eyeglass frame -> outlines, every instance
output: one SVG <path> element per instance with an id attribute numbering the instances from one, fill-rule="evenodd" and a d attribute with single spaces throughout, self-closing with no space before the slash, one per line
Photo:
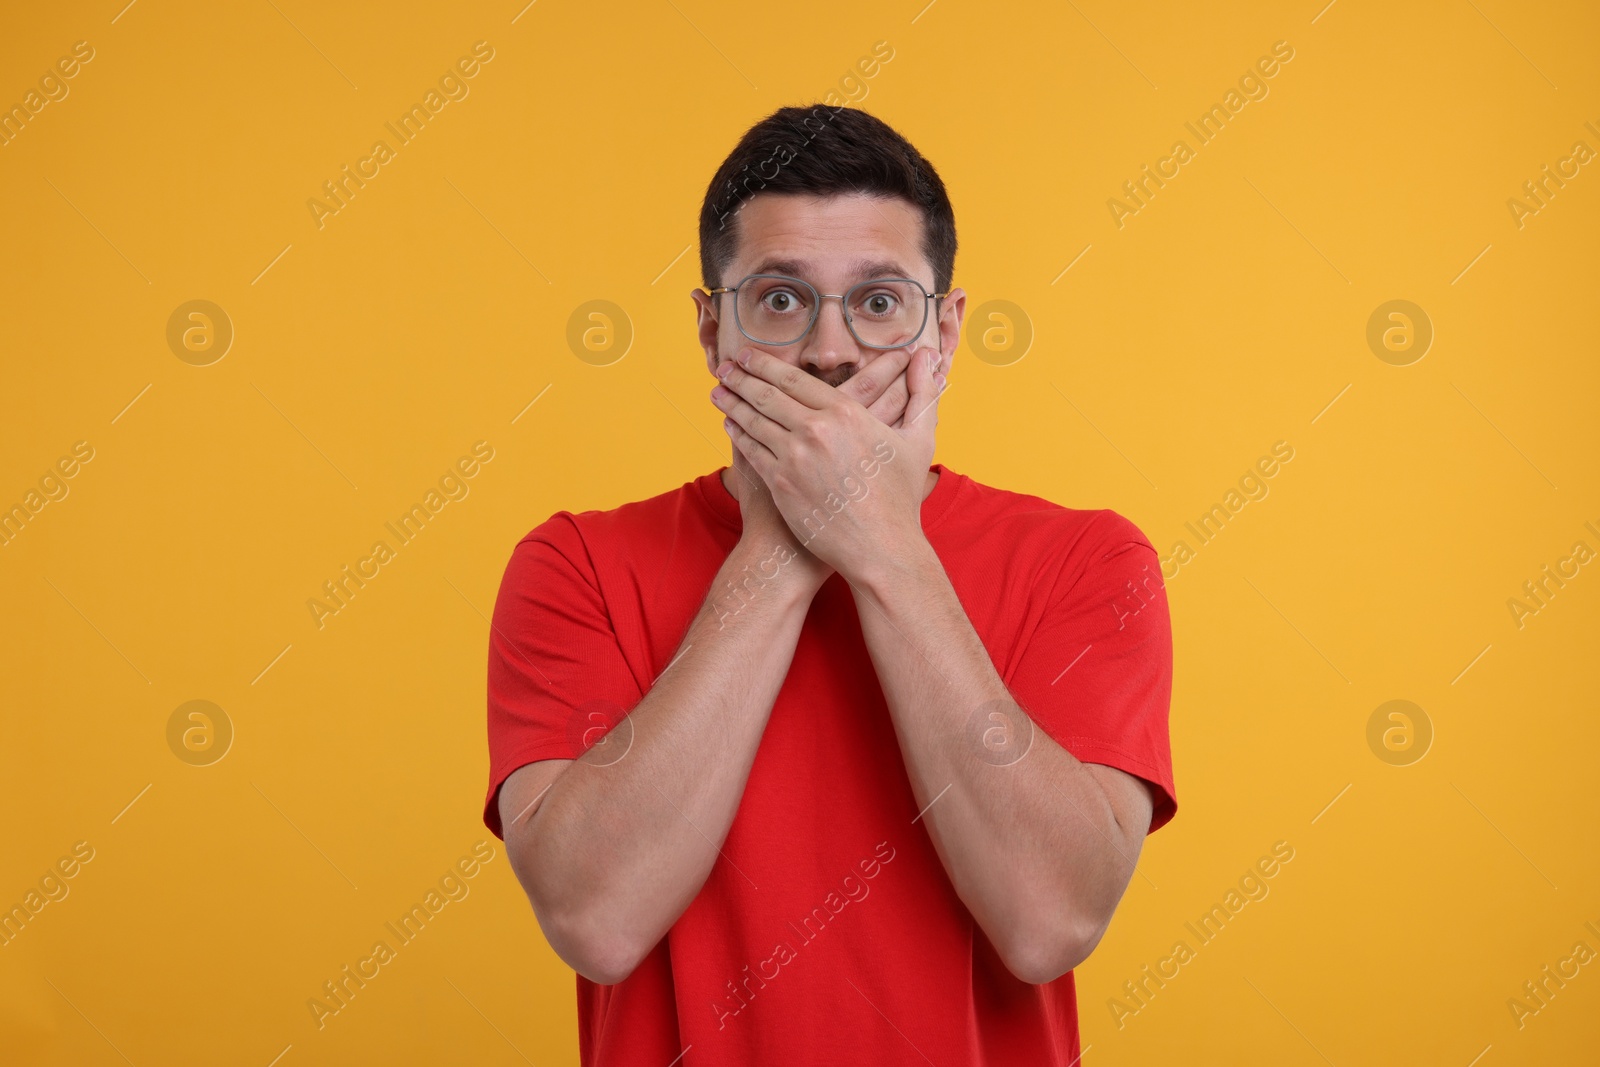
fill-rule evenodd
<path id="1" fill-rule="evenodd" d="M 921 335 L 928 322 L 928 299 L 940 300 L 951 295 L 952 290 L 941 293 L 930 293 L 919 281 L 909 278 L 888 276 L 868 279 L 854 285 L 841 294 L 824 294 L 804 279 L 788 275 L 765 273 L 754 273 L 747 276 L 733 287 L 722 286 L 701 290 L 711 296 L 727 293 L 735 293 L 752 279 L 769 278 L 797 282 L 813 293 L 816 299 L 806 326 L 797 338 L 788 342 L 776 342 L 756 338 L 743 327 L 738 311 L 737 295 L 734 308 L 736 326 L 745 337 L 754 343 L 782 347 L 800 343 L 806 339 L 819 321 L 823 301 L 830 298 L 841 299 L 841 312 L 848 330 L 854 340 L 863 347 L 881 351 L 888 351 L 906 347 L 914 343 Z M 890 281 L 907 282 L 915 286 L 924 294 L 923 319 L 909 341 L 887 346 L 872 345 L 862 340 L 856 332 L 850 315 L 846 309 L 845 298 L 864 286 Z"/>

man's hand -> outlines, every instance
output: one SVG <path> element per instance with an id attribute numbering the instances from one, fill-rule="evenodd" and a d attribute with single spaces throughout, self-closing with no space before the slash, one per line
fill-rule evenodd
<path id="1" fill-rule="evenodd" d="M 737 484 L 742 526 L 740 540 L 757 550 L 764 566 L 777 565 L 796 583 L 797 594 L 809 603 L 834 569 L 802 546 L 790 530 L 766 485 L 739 450 L 735 448 L 731 467 Z"/>
<path id="2" fill-rule="evenodd" d="M 889 421 L 883 405 L 872 411 L 848 391 L 855 378 L 836 391 L 801 369 L 765 353 L 748 349 L 738 354 L 739 366 L 727 362 L 717 369 L 727 392 L 713 392 L 714 403 L 729 416 L 724 423 L 737 449 L 771 492 L 772 499 L 797 541 L 852 583 L 878 578 L 905 548 L 921 539 L 920 508 L 933 452 L 938 399 L 946 381 L 931 370 L 939 352 L 930 348 L 912 352 L 904 374 L 908 394 L 900 416 Z M 857 378 L 870 375 L 892 356 L 899 358 L 906 350 L 896 350 L 873 361 Z"/>
<path id="3" fill-rule="evenodd" d="M 768 551 L 784 546 L 795 555 L 788 565 L 806 580 L 813 595 L 835 568 L 817 557 L 798 540 L 775 503 L 769 488 L 739 448 L 734 449 L 732 468 L 742 517 L 742 539 L 749 538 Z M 893 350 L 874 360 L 863 370 L 838 387 L 836 392 L 864 406 L 874 418 L 885 425 L 899 426 L 907 411 L 909 395 L 905 374 L 910 354 L 904 350 Z M 736 395 L 721 385 L 711 393 L 714 402 L 736 400 Z"/>

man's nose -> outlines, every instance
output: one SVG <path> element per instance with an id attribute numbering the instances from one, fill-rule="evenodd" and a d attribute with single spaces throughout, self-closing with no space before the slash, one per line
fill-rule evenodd
<path id="1" fill-rule="evenodd" d="M 800 365 L 815 375 L 831 382 L 838 374 L 840 367 L 857 364 L 861 358 L 861 348 L 848 327 L 844 318 L 842 300 L 832 297 L 824 297 L 818 312 L 818 319 L 804 343 L 800 356 Z"/>

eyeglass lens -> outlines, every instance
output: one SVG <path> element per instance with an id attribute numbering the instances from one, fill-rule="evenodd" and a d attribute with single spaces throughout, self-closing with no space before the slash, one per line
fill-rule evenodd
<path id="1" fill-rule="evenodd" d="M 867 346 L 891 348 L 912 342 L 923 327 L 927 309 L 926 292 L 914 282 L 903 279 L 874 279 L 851 288 L 844 296 L 846 321 L 858 341 Z M 744 331 L 757 342 L 778 345 L 794 343 L 804 336 L 816 313 L 817 292 L 804 282 L 790 277 L 756 275 L 742 282 L 737 293 L 737 322 Z"/>

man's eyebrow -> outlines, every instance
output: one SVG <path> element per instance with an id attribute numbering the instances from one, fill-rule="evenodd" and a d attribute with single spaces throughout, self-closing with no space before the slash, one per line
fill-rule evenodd
<path id="1" fill-rule="evenodd" d="M 886 277 L 912 277 L 911 273 L 895 260 L 859 260 L 851 264 L 849 277 L 858 280 Z M 781 274 L 808 279 L 811 265 L 805 261 L 783 258 L 774 258 L 761 261 L 750 273 L 757 274 Z"/>

